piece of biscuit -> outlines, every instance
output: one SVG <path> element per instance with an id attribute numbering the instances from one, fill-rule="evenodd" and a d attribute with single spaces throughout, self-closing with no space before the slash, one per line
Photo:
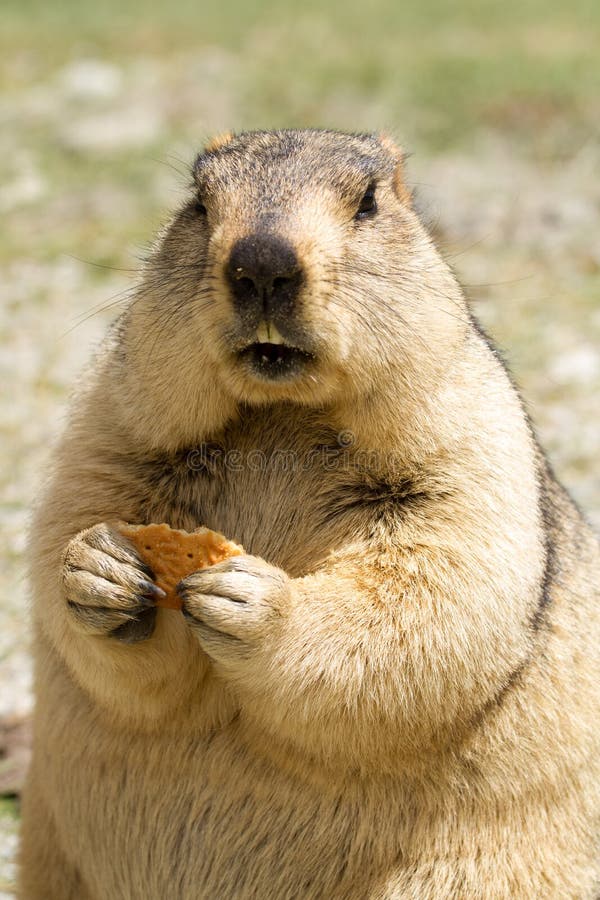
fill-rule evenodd
<path id="1" fill-rule="evenodd" d="M 156 605 L 164 608 L 181 610 L 182 603 L 175 590 L 178 583 L 189 574 L 245 552 L 241 546 L 230 541 L 221 534 L 206 528 L 200 528 L 192 532 L 172 528 L 166 524 L 134 525 L 122 522 L 118 526 L 120 533 L 133 543 L 142 559 L 151 567 L 155 577 L 155 584 L 166 592 L 166 597 L 157 601 Z"/>

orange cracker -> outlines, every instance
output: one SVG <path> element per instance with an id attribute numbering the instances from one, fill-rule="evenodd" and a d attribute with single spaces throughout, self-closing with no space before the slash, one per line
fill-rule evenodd
<path id="1" fill-rule="evenodd" d="M 122 535 L 133 543 L 142 559 L 149 565 L 154 573 L 156 585 L 166 592 L 166 598 L 157 601 L 156 606 L 178 610 L 182 609 L 182 603 L 175 590 L 177 584 L 189 574 L 245 552 L 242 547 L 228 540 L 221 534 L 206 528 L 200 528 L 193 532 L 173 529 L 168 524 L 133 525 L 119 522 L 119 529 Z"/>

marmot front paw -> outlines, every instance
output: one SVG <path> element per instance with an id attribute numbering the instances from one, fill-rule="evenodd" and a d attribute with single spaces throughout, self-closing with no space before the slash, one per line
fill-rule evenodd
<path id="1" fill-rule="evenodd" d="M 283 615 L 289 599 L 289 579 L 285 572 L 254 556 L 240 555 L 190 575 L 179 583 L 176 590 L 183 600 L 183 613 L 205 652 L 214 660 L 225 665 L 247 658 L 264 635 Z"/>
<path id="2" fill-rule="evenodd" d="M 156 615 L 155 601 L 165 593 L 152 582 L 154 575 L 127 540 L 121 536 L 117 529 L 103 522 L 79 533 L 68 544 L 63 557 L 62 582 L 72 624 L 81 632 L 94 635 L 108 635 L 127 643 L 135 643 L 149 638 L 154 630 Z"/>

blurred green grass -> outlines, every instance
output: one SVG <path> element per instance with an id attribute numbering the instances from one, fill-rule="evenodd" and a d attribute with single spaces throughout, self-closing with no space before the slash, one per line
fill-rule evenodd
<path id="1" fill-rule="evenodd" d="M 17 46 L 40 75 L 58 65 L 69 53 L 96 53 L 123 61 L 129 57 L 155 55 L 171 59 L 191 52 L 199 56 L 217 45 L 231 55 L 231 63 L 243 72 L 236 127 L 302 125 L 354 127 L 357 119 L 348 98 L 355 96 L 363 113 L 362 128 L 401 124 L 406 135 L 435 149 L 469 140 L 474 130 L 489 124 L 531 137 L 531 125 L 567 117 L 571 128 L 585 128 L 599 110 L 600 64 L 600 4 L 591 0 L 525 0 L 500 3 L 489 0 L 427 0 L 400 3 L 395 0 L 308 2 L 299 5 L 287 0 L 264 0 L 201 5 L 185 0 L 147 4 L 137 0 L 93 2 L 73 0 L 49 3 L 42 0 L 4 0 L 2 8 L 1 65 L 3 85 L 20 77 L 10 63 Z"/>
<path id="2" fill-rule="evenodd" d="M 18 817 L 18 801 L 12 797 L 0 797 L 0 817 L 6 817 L 14 819 Z"/>

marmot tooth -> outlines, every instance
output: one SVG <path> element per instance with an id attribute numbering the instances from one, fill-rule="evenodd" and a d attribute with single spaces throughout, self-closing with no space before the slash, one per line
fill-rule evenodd
<path id="1" fill-rule="evenodd" d="M 268 322 L 262 321 L 257 330 L 256 338 L 259 343 L 269 343 L 277 345 L 281 345 L 285 344 L 285 340 L 274 325 Z"/>
<path id="2" fill-rule="evenodd" d="M 286 343 L 285 339 L 283 337 L 279 332 L 275 325 L 266 325 L 269 333 L 269 342 L 273 344 L 282 345 Z"/>
<path id="3" fill-rule="evenodd" d="M 270 330 L 268 325 L 265 321 L 261 321 L 256 333 L 256 339 L 258 343 L 268 343 L 270 339 Z"/>

